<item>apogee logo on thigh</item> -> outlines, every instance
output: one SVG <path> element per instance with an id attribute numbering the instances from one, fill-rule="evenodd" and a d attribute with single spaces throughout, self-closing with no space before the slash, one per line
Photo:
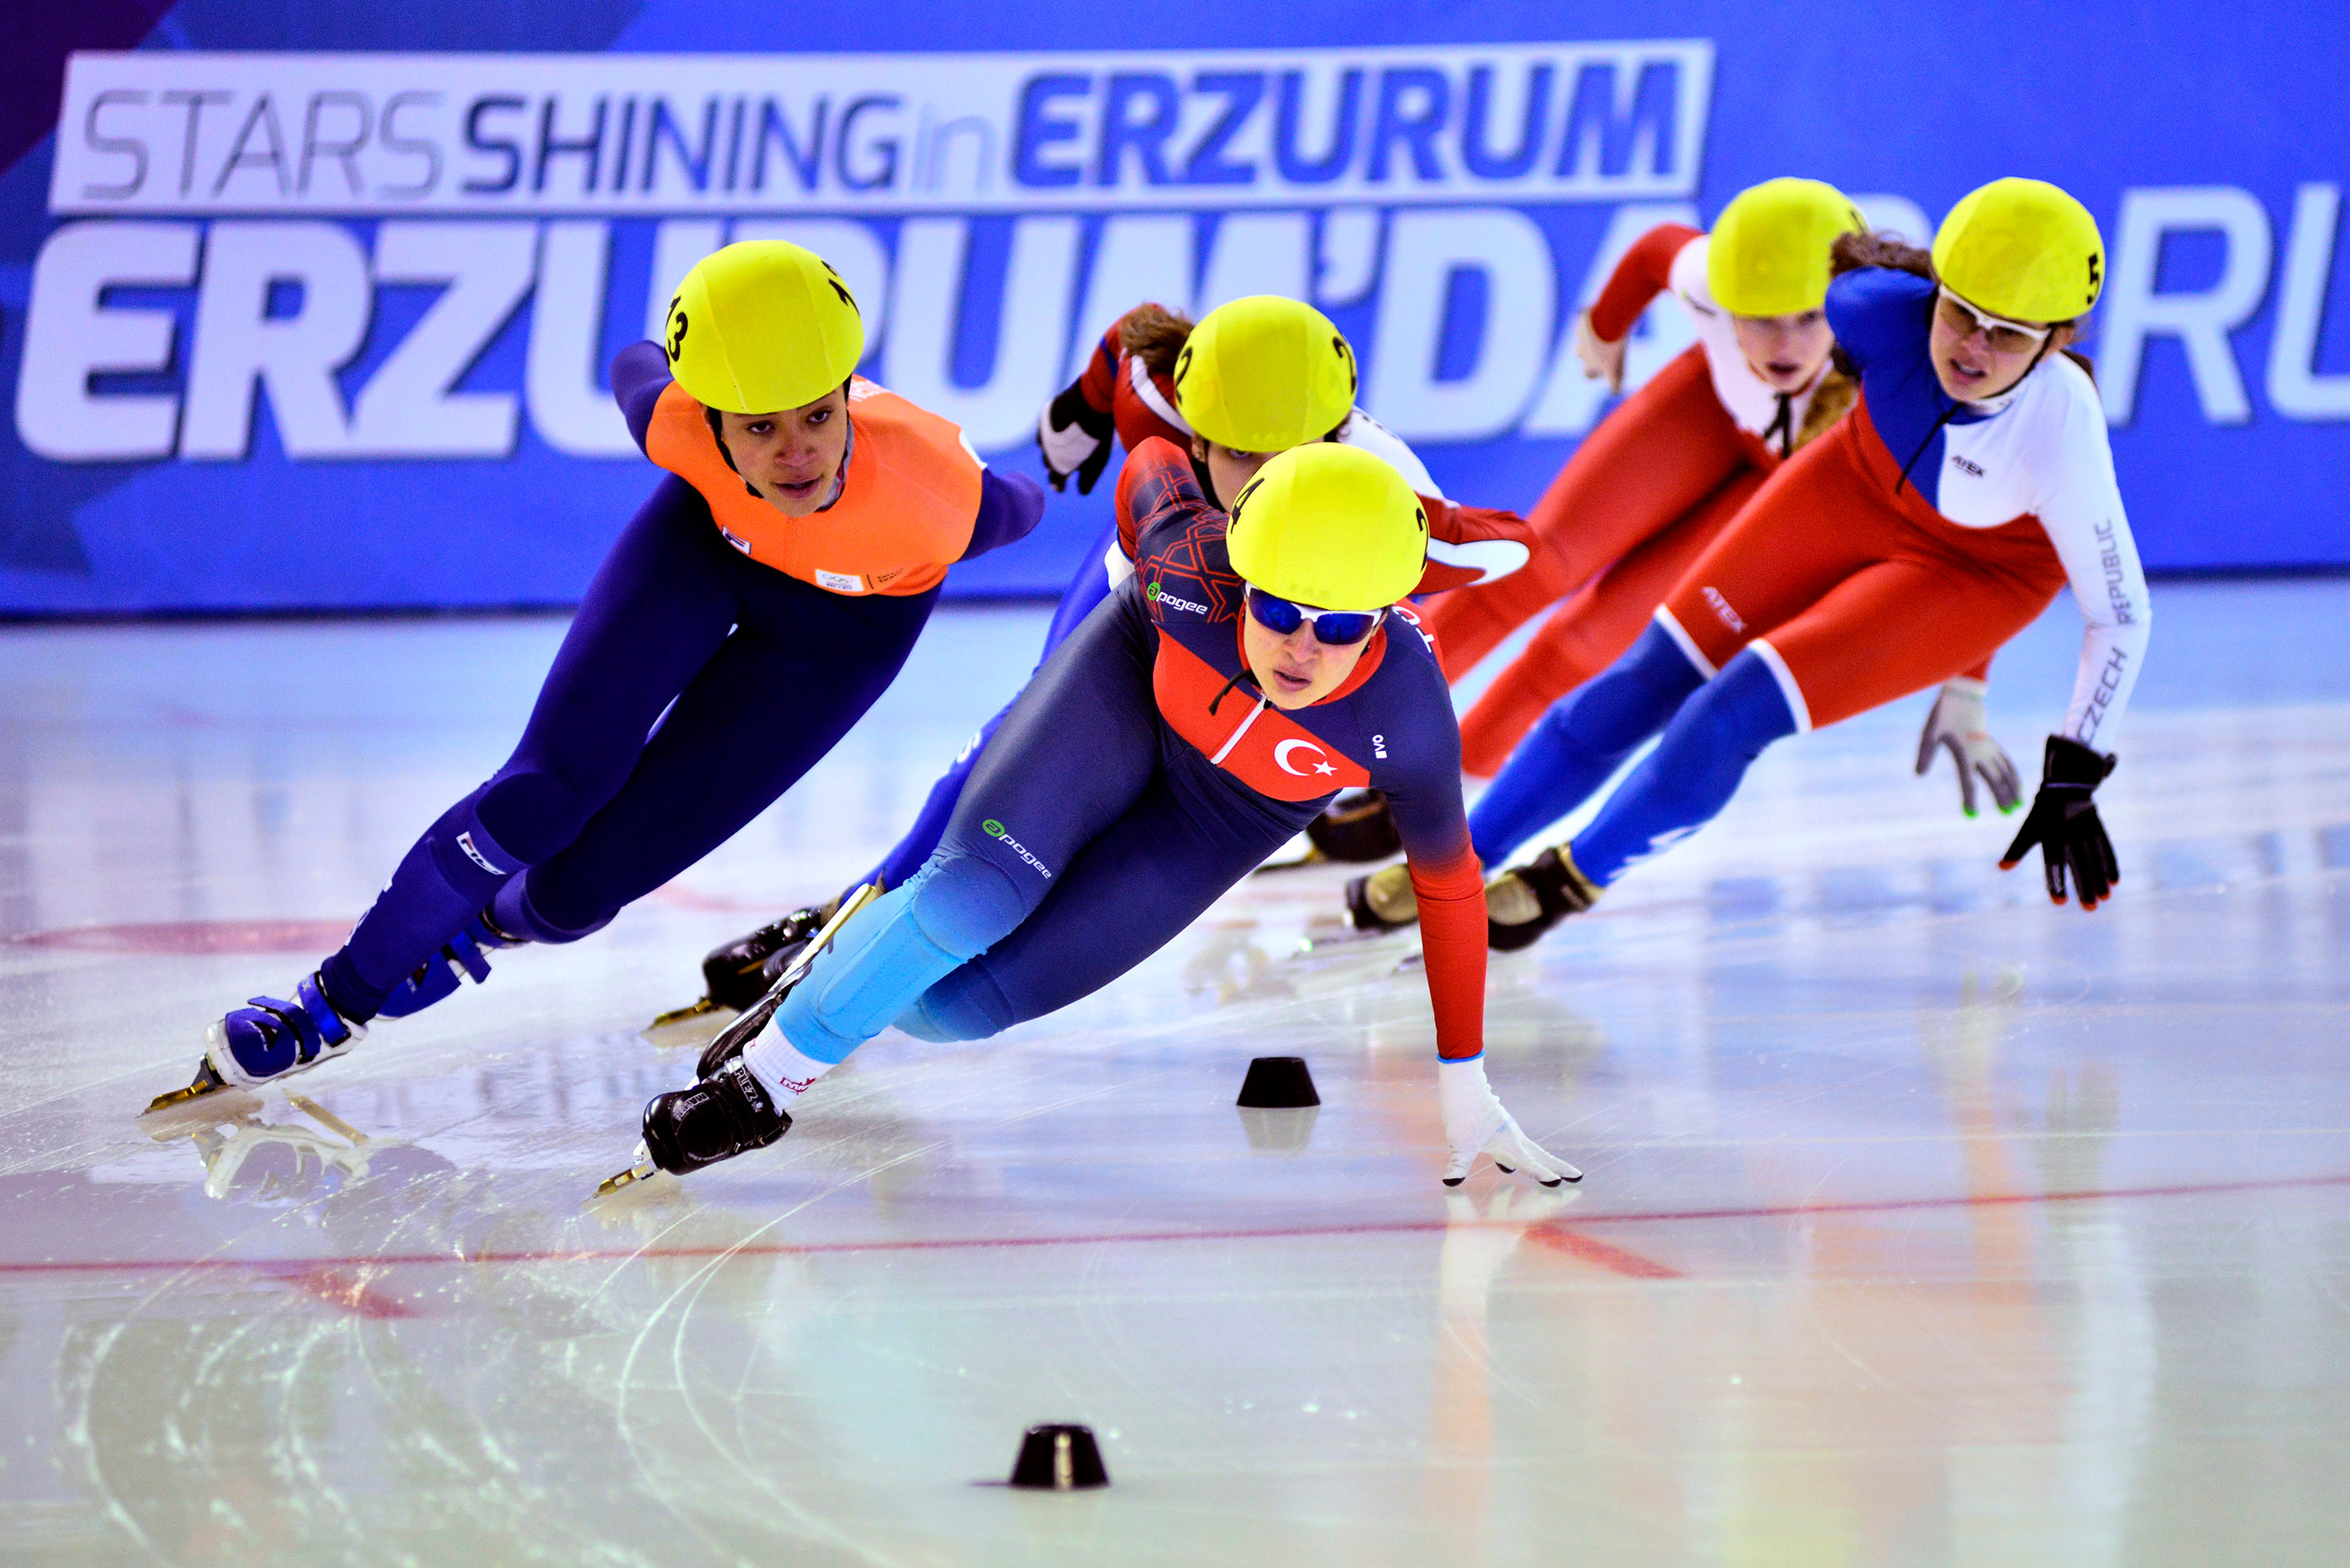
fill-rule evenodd
<path id="1" fill-rule="evenodd" d="M 1049 879 L 1054 874 L 1023 845 L 1010 836 L 1005 826 L 999 819 L 988 818 L 980 826 L 990 837 L 996 839 L 1043 877 Z"/>

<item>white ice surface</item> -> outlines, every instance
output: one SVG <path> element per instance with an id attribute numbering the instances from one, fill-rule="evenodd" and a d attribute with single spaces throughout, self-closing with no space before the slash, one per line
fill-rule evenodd
<path id="1" fill-rule="evenodd" d="M 190 1071 L 207 1017 L 314 964 L 427 820 L 501 760 L 562 628 L 554 619 L 0 630 L 0 1558 L 43 1563 L 1541 1563 L 2337 1564 L 2350 1560 L 2350 585 L 2159 586 L 2161 621 L 2104 805 L 2125 868 L 2115 903 L 2088 917 L 1992 868 L 2012 822 L 1960 818 L 1950 778 L 1908 774 L 1921 700 L 1776 748 L 1724 818 L 1492 976 L 1491 1075 L 1528 1130 L 1589 1173 L 1556 1196 L 1480 1175 L 1445 1195 L 1426 1002 L 1403 940 L 1295 949 L 1334 924 L 1339 871 L 1260 877 L 1106 994 L 988 1044 L 941 1049 L 887 1035 L 823 1083 L 775 1149 L 593 1208 L 580 1199 L 628 1155 L 642 1100 L 690 1073 L 691 1053 L 639 1036 L 650 1012 L 690 997 L 702 950 L 860 871 L 913 812 L 936 769 L 1026 671 L 1044 618 L 1032 610 L 943 613 L 885 704 L 804 785 L 729 846 L 583 945 L 497 955 L 494 978 L 292 1085 L 207 1124 L 156 1128 L 133 1114 Z M 2062 605 L 1998 664 L 1992 721 L 2030 778 L 2068 687 L 2079 623 Z M 1105 1493 L 1042 1498 L 998 1488 L 1028 1423 L 1091 1423 L 1114 1478 Z M 1306 1055 L 1326 1103 L 1307 1126 L 1244 1122 L 1231 1102 L 1249 1057 Z"/>

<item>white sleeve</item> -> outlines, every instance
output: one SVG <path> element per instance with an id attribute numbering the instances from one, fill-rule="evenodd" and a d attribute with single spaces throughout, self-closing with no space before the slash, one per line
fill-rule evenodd
<path id="1" fill-rule="evenodd" d="M 2106 427 L 2094 389 L 2085 375 L 2068 363 L 2051 368 L 2080 379 L 2076 394 L 2065 399 L 2062 420 L 2052 421 L 2053 441 L 2035 512 L 2064 566 L 2085 626 L 2081 659 L 2063 734 L 2099 751 L 2112 751 L 2120 719 L 2144 664 L 2152 616 L 2146 578 L 2117 487 Z"/>
<path id="2" fill-rule="evenodd" d="M 1341 443 L 1370 452 L 1396 467 L 1416 493 L 1440 500 L 1447 499 L 1420 461 L 1408 444 L 1358 407 L 1353 410 L 1340 437 Z"/>

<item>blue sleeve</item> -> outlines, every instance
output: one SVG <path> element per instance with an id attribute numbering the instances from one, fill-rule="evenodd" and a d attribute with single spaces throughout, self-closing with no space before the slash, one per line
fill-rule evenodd
<path id="1" fill-rule="evenodd" d="M 1851 271 L 1831 281 L 1825 301 L 1825 313 L 1838 345 L 1864 368 L 1904 350 L 1915 354 L 1921 351 L 1932 310 L 1937 285 L 1908 273 L 1878 266 Z"/>
<path id="2" fill-rule="evenodd" d="M 671 381 L 666 357 L 659 345 L 649 340 L 633 344 L 620 351 L 610 367 L 609 377 L 615 400 L 619 404 L 632 436 L 641 452 L 646 448 L 648 428 L 660 397 Z"/>
<path id="3" fill-rule="evenodd" d="M 1033 478 L 1024 474 L 1002 474 L 992 469 L 983 471 L 981 500 L 970 543 L 960 559 L 968 560 L 1025 537 L 1039 522 L 1045 503 L 1043 489 Z"/>

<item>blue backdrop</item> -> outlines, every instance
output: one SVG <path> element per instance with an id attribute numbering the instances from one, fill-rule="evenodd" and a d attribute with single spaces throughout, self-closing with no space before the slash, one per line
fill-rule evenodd
<path id="1" fill-rule="evenodd" d="M 255 0 L 35 0 L 22 47 L 0 69 L 0 613 L 530 604 L 570 601 L 651 479 L 599 391 L 603 364 L 645 327 L 692 258 L 733 235 L 786 233 L 816 243 L 856 284 L 873 335 L 867 372 L 961 421 L 992 462 L 1035 472 L 1034 414 L 1107 318 L 1142 296 L 1198 307 L 1263 288 L 1315 297 L 1357 345 L 1371 410 L 1413 441 L 1451 494 L 1525 507 L 1605 407 L 1565 355 L 1566 325 L 1622 245 L 1661 216 L 1707 221 L 1736 190 L 1782 172 L 1835 181 L 1887 225 L 1919 232 L 1970 187 L 2007 172 L 2055 180 L 2085 199 L 2106 233 L 2110 284 L 2092 330 L 2126 500 L 2155 569 L 2273 568 L 2350 564 L 2350 348 L 2331 312 L 2350 289 L 2334 253 L 2350 141 L 2350 26 L 2329 6 L 2244 23 L 2240 8 L 2089 3 L 2029 24 L 2004 9 L 1892 1 L 1816 25 L 1750 5 L 1330 3 L 778 8 L 731 0 L 421 1 L 395 7 L 261 5 Z M 1106 513 L 1107 492 L 1056 497 L 1035 538 L 953 574 L 951 593 L 1053 592 Z M 1633 365 L 1643 375 L 1687 340 L 1669 304 L 1652 312 Z"/>

